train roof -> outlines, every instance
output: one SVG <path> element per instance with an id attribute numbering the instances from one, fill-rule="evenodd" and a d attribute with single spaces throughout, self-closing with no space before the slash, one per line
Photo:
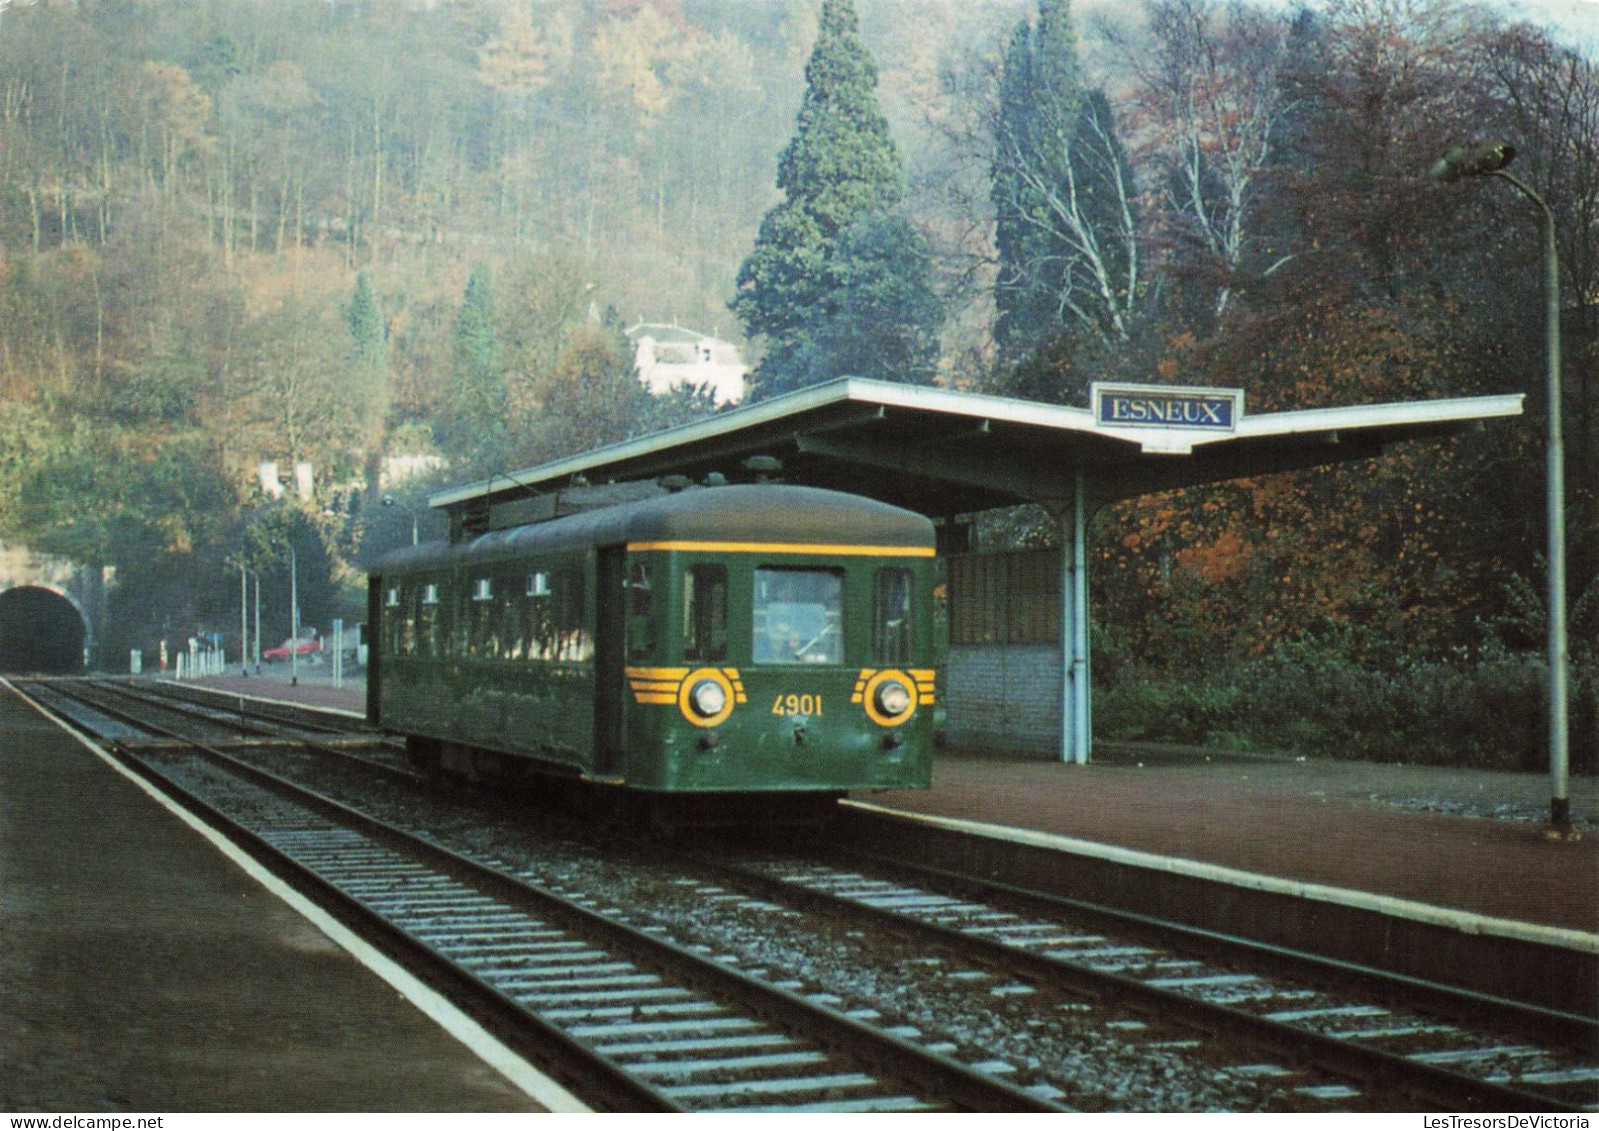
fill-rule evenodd
<path id="1" fill-rule="evenodd" d="M 708 543 L 746 543 L 932 549 L 935 543 L 934 523 L 921 514 L 872 499 L 833 490 L 781 484 L 744 484 L 713 487 L 698 487 L 531 524 L 495 530 L 456 544 L 436 542 L 389 552 L 372 565 L 373 573 L 516 558 L 532 552 L 558 552 L 598 545 L 693 542 Z"/>

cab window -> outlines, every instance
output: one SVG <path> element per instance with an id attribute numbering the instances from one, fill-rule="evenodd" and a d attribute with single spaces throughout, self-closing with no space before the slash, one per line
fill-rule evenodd
<path id="1" fill-rule="evenodd" d="M 648 659 L 654 651 L 654 631 L 652 617 L 653 597 L 649 564 L 640 560 L 630 563 L 627 580 L 626 615 L 626 632 L 628 657 L 633 660 Z"/>
<path id="2" fill-rule="evenodd" d="M 754 570 L 753 638 L 753 658 L 756 663 L 837 664 L 843 661 L 842 607 L 843 579 L 841 570 L 765 567 Z"/>
<path id="3" fill-rule="evenodd" d="M 725 566 L 714 564 L 693 565 L 683 574 L 684 600 L 683 656 L 685 660 L 703 662 L 722 661 L 727 655 L 728 572 Z"/>
<path id="4" fill-rule="evenodd" d="M 910 570 L 899 568 L 884 568 L 877 572 L 874 585 L 873 658 L 878 665 L 899 665 L 911 662 L 913 655 L 913 615 L 914 579 Z"/>

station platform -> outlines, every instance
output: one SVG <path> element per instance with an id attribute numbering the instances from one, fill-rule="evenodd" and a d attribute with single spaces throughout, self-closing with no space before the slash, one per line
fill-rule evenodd
<path id="1" fill-rule="evenodd" d="M 535 1112 L 564 1107 L 563 1093 L 516 1060 L 434 1002 L 431 1015 L 412 1003 L 375 956 L 360 960 L 306 916 L 110 763 L 0 683 L 0 1112 L 366 1112 L 399 1111 Z"/>
<path id="2" fill-rule="evenodd" d="M 1599 783 L 1590 777 L 1572 779 L 1574 834 L 1557 840 L 1548 835 L 1548 782 L 1546 776 L 1450 768 L 1230 755 L 1226 753 L 1101 744 L 1091 765 L 1078 765 L 970 751 L 947 752 L 936 761 L 932 790 L 882 793 L 862 799 L 887 808 L 1019 828 L 1319 887 L 1375 895 L 1495 919 L 1599 934 Z"/>
<path id="3" fill-rule="evenodd" d="M 1043 757 L 994 751 L 941 750 L 936 757 L 932 790 L 861 795 L 860 800 L 893 809 L 1046 833 L 1288 880 L 1373 894 L 1509 921 L 1599 934 L 1599 778 L 1573 775 L 1569 792 L 1576 837 L 1554 841 L 1547 836 L 1548 775 L 1231 754 L 1212 750 L 1100 743 L 1091 765 L 1066 765 Z M 217 689 L 364 712 L 364 682 L 358 678 L 333 689 L 322 671 L 302 668 L 299 685 L 289 686 L 287 672 L 269 668 L 259 675 L 214 677 L 200 681 Z"/>

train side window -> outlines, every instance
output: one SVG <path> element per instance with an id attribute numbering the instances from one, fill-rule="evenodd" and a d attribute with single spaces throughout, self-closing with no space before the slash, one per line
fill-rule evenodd
<path id="1" fill-rule="evenodd" d="M 412 655 L 416 649 L 417 616 L 416 611 L 416 593 L 412 586 L 390 590 L 396 599 L 393 608 L 384 610 L 382 622 L 387 631 L 386 642 L 388 653 L 392 655 Z"/>
<path id="2" fill-rule="evenodd" d="M 690 567 L 683 575 L 684 595 L 683 656 L 685 660 L 703 662 L 722 661 L 727 653 L 728 597 L 728 574 L 725 566 L 717 564 L 703 564 Z"/>
<path id="3" fill-rule="evenodd" d="M 551 583 L 551 575 L 547 570 L 539 569 L 530 573 L 526 590 L 525 611 L 525 630 L 528 640 L 526 654 L 529 659 L 541 661 L 557 660 L 558 640 L 554 589 Z"/>
<path id="4" fill-rule="evenodd" d="M 429 583 L 422 588 L 417 630 L 417 653 L 426 657 L 438 657 L 441 653 L 440 628 L 440 605 L 438 585 Z"/>
<path id="5" fill-rule="evenodd" d="M 873 659 L 876 664 L 885 665 L 910 663 L 913 657 L 914 637 L 913 607 L 914 579 L 910 570 L 902 568 L 884 568 L 877 572 L 874 584 Z"/>
<path id="6" fill-rule="evenodd" d="M 472 658 L 495 658 L 497 646 L 495 630 L 496 610 L 493 605 L 493 587 L 492 578 L 475 578 L 472 585 L 470 606 L 465 610 L 465 629 L 463 642 L 463 655 Z"/>
<path id="7" fill-rule="evenodd" d="M 493 623 L 494 655 L 503 660 L 518 660 L 524 657 L 524 644 L 521 633 L 522 625 L 522 607 L 524 603 L 516 576 L 501 574 L 494 579 L 494 591 L 497 595 Z"/>
<path id="8" fill-rule="evenodd" d="M 581 569 L 567 569 L 556 575 L 556 606 L 554 620 L 559 639 L 556 660 L 568 662 L 585 662 L 592 658 L 592 643 L 584 618 L 584 597 L 585 579 Z"/>
<path id="9" fill-rule="evenodd" d="M 531 601 L 518 591 L 513 590 L 507 596 L 505 603 L 505 620 L 506 658 L 514 660 L 525 660 L 533 658 L 531 648 L 533 636 L 531 629 Z"/>
<path id="10" fill-rule="evenodd" d="M 649 659 L 654 653 L 655 635 L 652 617 L 653 597 L 649 564 L 643 561 L 632 561 L 628 565 L 626 604 L 626 625 L 627 653 L 631 660 Z"/>
<path id="11" fill-rule="evenodd" d="M 753 655 L 755 662 L 801 664 L 837 664 L 843 662 L 843 572 L 836 570 L 764 567 L 754 570 Z"/>

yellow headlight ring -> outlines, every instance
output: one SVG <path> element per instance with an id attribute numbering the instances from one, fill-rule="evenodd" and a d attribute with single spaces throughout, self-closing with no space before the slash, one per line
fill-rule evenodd
<path id="1" fill-rule="evenodd" d="M 683 680 L 679 688 L 677 701 L 681 714 L 693 725 L 704 728 L 719 725 L 729 718 L 735 706 L 735 691 L 729 678 L 719 669 L 707 667 L 691 671 Z M 717 683 L 724 693 L 725 698 L 723 708 L 714 715 L 705 716 L 698 713 L 692 702 L 692 693 L 695 686 L 707 680 Z"/>
<path id="2" fill-rule="evenodd" d="M 867 682 L 863 690 L 862 703 L 869 718 L 878 725 L 889 727 L 902 725 L 915 715 L 917 702 L 917 683 L 907 673 L 894 669 L 887 669 L 875 673 Z M 901 683 L 909 693 L 909 706 L 901 715 L 886 715 L 878 710 L 876 692 L 880 685 L 889 680 L 895 680 Z"/>

